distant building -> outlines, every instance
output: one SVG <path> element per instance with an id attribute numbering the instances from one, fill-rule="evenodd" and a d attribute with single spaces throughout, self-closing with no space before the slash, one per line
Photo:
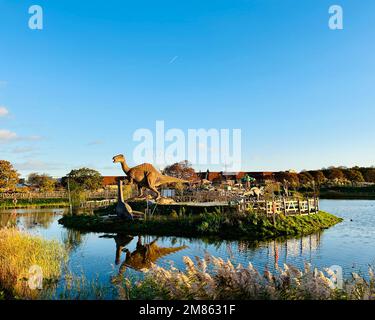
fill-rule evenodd
<path id="1" fill-rule="evenodd" d="M 231 181 L 237 183 L 241 182 L 241 180 L 246 174 L 253 178 L 256 179 L 256 183 L 263 184 L 267 180 L 274 180 L 274 172 L 247 172 L 243 171 L 239 172 L 210 172 L 208 169 L 206 172 L 202 172 L 196 173 L 200 179 L 205 179 L 213 183 L 221 183 Z"/>
<path id="2" fill-rule="evenodd" d="M 223 172 L 225 171 L 216 172 L 207 170 L 206 172 L 198 172 L 197 175 L 200 180 L 207 180 L 215 184 L 216 183 L 218 184 L 226 182 L 239 183 L 246 174 L 255 179 L 257 184 L 264 184 L 266 180 L 274 180 L 274 172 L 247 172 L 243 171 L 239 172 Z M 116 186 L 118 179 L 123 178 L 123 176 L 103 176 L 103 186 L 105 187 Z"/>
<path id="3" fill-rule="evenodd" d="M 123 177 L 121 176 L 103 176 L 103 186 L 106 187 L 112 186 L 116 186 L 119 179 Z"/>

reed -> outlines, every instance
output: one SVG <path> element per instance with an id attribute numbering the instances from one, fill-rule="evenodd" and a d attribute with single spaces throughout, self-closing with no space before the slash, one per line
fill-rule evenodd
<path id="1" fill-rule="evenodd" d="M 22 299 L 38 299 L 42 292 L 56 284 L 61 274 L 62 263 L 67 260 L 67 255 L 62 245 L 55 241 L 48 241 L 40 237 L 31 235 L 15 228 L 4 228 L 0 230 L 0 290 L 4 290 L 9 296 Z M 31 268 L 37 266 L 42 272 L 42 282 L 43 290 L 38 289 L 34 289 L 34 286 L 30 286 L 30 281 L 32 280 L 33 272 Z"/>
<path id="2" fill-rule="evenodd" d="M 343 287 L 339 289 L 335 288 L 335 275 L 328 269 L 320 271 L 307 263 L 302 271 L 292 265 L 285 265 L 281 268 L 277 268 L 275 272 L 271 272 L 267 269 L 263 272 L 259 272 L 250 262 L 248 266 L 237 265 L 236 267 L 229 261 L 207 255 L 204 259 L 197 258 L 195 264 L 189 257 L 184 257 L 185 271 L 180 271 L 172 266 L 169 270 L 155 265 L 147 275 L 145 279 L 133 287 L 130 296 L 135 298 L 143 297 L 161 299 L 184 299 L 225 300 L 237 299 L 242 300 L 257 300 L 261 299 L 284 300 L 375 300 L 375 279 L 373 271 L 369 268 L 369 276 L 368 280 L 353 272 L 351 279 L 344 280 Z"/>

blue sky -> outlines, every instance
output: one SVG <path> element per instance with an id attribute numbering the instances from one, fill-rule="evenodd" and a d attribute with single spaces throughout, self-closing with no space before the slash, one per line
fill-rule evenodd
<path id="1" fill-rule="evenodd" d="M 132 133 L 139 128 L 155 128 L 155 120 L 164 120 L 167 128 L 242 128 L 242 166 L 244 170 L 260 170 L 313 169 L 335 165 L 375 165 L 374 130 L 375 102 L 375 1 L 258 0 L 120 1 L 111 0 L 103 1 L 25 1 L 3 0 L 0 4 L 0 158 L 9 160 L 25 175 L 31 172 L 46 172 L 58 177 L 77 167 L 86 166 L 95 168 L 105 175 L 120 174 L 119 168 L 110 162 L 114 154 L 125 153 L 133 166 L 131 156 L 136 143 L 132 141 Z M 344 30 L 333 31 L 328 28 L 328 7 L 337 3 L 344 8 Z M 44 12 L 44 30 L 38 31 L 28 29 L 28 8 L 33 4 L 42 5 Z"/>

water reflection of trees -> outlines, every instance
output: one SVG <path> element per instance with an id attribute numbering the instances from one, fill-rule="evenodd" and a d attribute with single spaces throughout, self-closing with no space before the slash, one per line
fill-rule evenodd
<path id="1" fill-rule="evenodd" d="M 60 213 L 52 211 L 33 211 L 18 209 L 13 209 L 15 210 L 5 211 L 0 213 L 0 227 L 12 226 L 21 225 L 26 229 L 32 229 L 36 227 L 41 227 L 45 229 L 49 228 L 54 221 L 57 214 L 58 216 Z"/>
<path id="2" fill-rule="evenodd" d="M 82 244 L 85 239 L 85 235 L 81 232 L 77 230 L 71 229 L 65 229 L 63 234 L 62 237 L 62 242 L 64 243 L 65 247 L 68 251 L 74 251 Z"/>
<path id="3" fill-rule="evenodd" d="M 311 257 L 314 252 L 318 251 L 321 243 L 321 233 L 317 233 L 298 238 L 278 239 L 271 241 L 258 243 L 243 241 L 238 241 L 238 250 L 242 255 L 247 256 L 259 250 L 260 248 L 266 251 L 268 258 L 273 260 L 275 265 L 279 264 L 281 259 L 284 263 L 288 258 L 293 258 L 298 257 L 307 256 L 310 261 Z"/>
<path id="4" fill-rule="evenodd" d="M 13 227 L 17 225 L 17 211 L 15 210 L 10 211 L 12 212 L 6 212 L 0 213 L 0 228 L 9 227 Z"/>
<path id="5" fill-rule="evenodd" d="M 49 228 L 52 223 L 54 222 L 56 214 L 53 212 L 35 212 L 33 213 L 28 213 L 20 215 L 20 220 L 23 226 L 27 229 L 32 229 L 36 227 L 41 227 L 45 229 Z"/>

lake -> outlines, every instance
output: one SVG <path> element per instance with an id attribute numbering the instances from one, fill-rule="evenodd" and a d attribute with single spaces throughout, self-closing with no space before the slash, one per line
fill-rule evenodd
<path id="1" fill-rule="evenodd" d="M 375 265 L 375 246 L 373 240 L 375 236 L 375 201 L 367 200 L 321 200 L 321 209 L 343 218 L 343 222 L 327 230 L 308 236 L 280 241 L 269 241 L 256 244 L 248 241 L 222 241 L 214 242 L 203 239 L 192 239 L 177 237 L 134 236 L 98 233 L 85 233 L 69 230 L 58 224 L 58 220 L 64 212 L 64 209 L 30 209 L 4 210 L 0 212 L 0 227 L 12 221 L 21 228 L 31 233 L 39 235 L 47 239 L 55 239 L 63 243 L 70 251 L 69 267 L 72 272 L 78 274 L 84 274 L 86 279 L 91 280 L 95 279 L 104 285 L 109 285 L 111 277 L 121 274 L 132 277 L 140 276 L 150 266 L 149 261 L 143 258 L 146 248 L 151 252 L 151 260 L 161 266 L 168 267 L 172 262 L 176 268 L 184 268 L 182 259 L 184 256 L 195 257 L 203 257 L 206 252 L 212 255 L 226 259 L 230 258 L 233 263 L 240 263 L 246 265 L 250 262 L 261 271 L 266 266 L 271 270 L 286 263 L 301 267 L 306 261 L 319 268 L 341 265 L 346 276 L 354 271 L 366 274 L 369 265 Z"/>

